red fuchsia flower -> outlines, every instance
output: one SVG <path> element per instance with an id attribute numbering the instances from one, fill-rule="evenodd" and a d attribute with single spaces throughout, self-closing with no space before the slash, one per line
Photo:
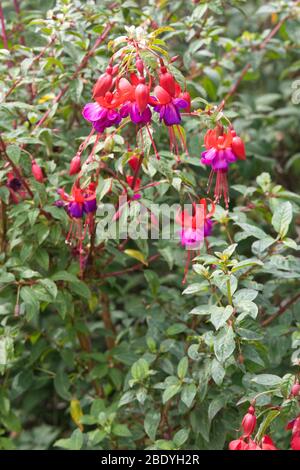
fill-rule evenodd
<path id="1" fill-rule="evenodd" d="M 288 423 L 286 427 L 287 430 L 292 430 L 292 436 L 290 445 L 292 450 L 300 450 L 300 414 L 298 417 Z"/>
<path id="2" fill-rule="evenodd" d="M 248 411 L 245 416 L 244 416 L 241 424 L 244 431 L 243 436 L 244 437 L 249 437 L 253 432 L 255 428 L 256 424 L 255 408 L 251 405 L 248 409 Z"/>
<path id="3" fill-rule="evenodd" d="M 211 218 L 213 215 L 215 210 L 215 206 L 212 202 L 211 211 L 207 213 L 207 203 L 205 198 L 201 198 L 198 204 L 193 203 L 193 212 L 191 215 L 187 210 L 179 211 L 176 215 L 176 223 L 181 226 L 180 237 L 182 246 L 184 246 L 188 251 L 187 256 L 187 260 L 184 273 L 183 284 L 185 283 L 189 265 L 191 257 L 190 250 L 199 249 L 204 238 L 210 236 L 212 231 L 212 223 Z"/>
<path id="4" fill-rule="evenodd" d="M 145 84 L 144 78 L 138 78 L 135 74 L 131 74 L 130 81 L 123 77 L 119 81 L 117 86 L 119 99 L 124 103 L 120 110 L 121 118 L 129 116 L 133 123 L 143 125 L 151 123 L 152 114 L 149 106 L 150 98 L 150 87 Z"/>
<path id="5" fill-rule="evenodd" d="M 88 229 L 91 234 L 94 227 L 94 215 L 97 209 L 96 194 L 96 184 L 92 182 L 84 189 L 80 187 L 79 180 L 76 180 L 72 188 L 70 195 L 65 192 L 64 189 L 59 189 L 58 193 L 65 208 L 72 220 L 68 234 L 66 238 L 66 243 L 71 245 L 74 240 L 76 249 L 79 253 L 80 259 L 80 269 L 83 270 L 84 261 L 83 256 L 84 252 L 83 247 L 83 243 Z"/>
<path id="6" fill-rule="evenodd" d="M 42 183 L 44 180 L 43 172 L 41 168 L 36 162 L 33 158 L 32 162 L 32 166 L 31 168 L 32 174 L 35 180 Z"/>
<path id="7" fill-rule="evenodd" d="M 248 450 L 248 444 L 244 441 L 242 436 L 237 439 L 230 442 L 229 445 L 229 450 Z"/>
<path id="8" fill-rule="evenodd" d="M 175 80 L 172 74 L 169 73 L 165 67 L 161 67 L 161 73 L 159 83 L 159 85 L 155 87 L 154 94 L 157 100 L 157 104 L 155 104 L 154 110 L 159 112 L 161 122 L 163 120 L 166 126 L 171 126 L 180 124 L 181 120 L 180 109 L 188 108 L 189 104 L 187 100 L 183 99 L 180 95 L 181 95 L 181 89 L 179 85 Z"/>
<path id="9" fill-rule="evenodd" d="M 216 175 L 216 183 L 214 193 L 215 201 L 218 203 L 222 196 L 223 196 L 227 208 L 228 206 L 229 198 L 228 191 L 227 174 L 230 164 L 234 163 L 237 159 L 246 159 L 245 150 L 243 141 L 238 137 L 233 129 L 225 133 L 222 127 L 217 127 L 214 129 L 210 129 L 205 133 L 204 142 L 206 149 L 201 155 L 201 162 L 206 165 L 211 166 L 211 173 L 209 179 L 209 191 L 215 173 Z"/>
<path id="10" fill-rule="evenodd" d="M 270 436 L 266 435 L 265 434 L 262 438 L 261 443 L 261 449 L 264 450 L 269 451 L 274 450 L 278 450 Z"/>
<path id="11" fill-rule="evenodd" d="M 27 191 L 23 189 L 23 186 L 21 180 L 16 176 L 14 172 L 10 172 L 7 174 L 7 178 L 6 185 L 10 193 L 10 199 L 12 203 L 17 204 L 22 200 L 26 198 L 27 196 Z"/>

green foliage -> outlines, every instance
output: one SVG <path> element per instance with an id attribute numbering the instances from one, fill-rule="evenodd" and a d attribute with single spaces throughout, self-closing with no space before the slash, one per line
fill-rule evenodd
<path id="1" fill-rule="evenodd" d="M 285 423 L 299 413 L 299 404 L 290 391 L 300 367 L 299 299 L 300 271 L 298 222 L 300 209 L 300 197 L 297 193 L 300 173 L 299 125 L 300 107 L 293 84 L 299 67 L 299 7 L 292 1 L 187 1 L 167 2 L 51 0 L 45 1 L 22 0 L 20 15 L 13 9 L 12 2 L 3 0 L 8 46 L 0 49 L 0 126 L 8 157 L 22 172 L 34 194 L 13 205 L 6 182 L 11 168 L 3 157 L 0 172 L 1 225 L 0 320 L 0 449 L 224 449 L 235 436 L 250 401 L 256 398 L 259 418 L 258 437 L 268 433 L 286 450 L 289 446 Z M 97 225 L 91 263 L 81 278 L 78 261 L 64 241 L 69 227 L 67 213 L 53 205 L 58 187 L 70 188 L 73 181 L 68 172 L 70 160 L 91 130 L 81 115 L 82 106 L 91 100 L 92 85 L 108 64 L 112 51 L 129 51 L 125 38 L 129 26 L 148 25 L 152 49 L 166 56 L 180 56 L 171 69 L 179 83 L 186 81 L 196 110 L 205 111 L 196 119 L 185 117 L 184 126 L 190 156 L 181 155 L 181 165 L 175 165 L 163 127 L 156 124 L 155 135 L 162 160 L 156 160 L 148 133 L 143 134 L 145 158 L 141 172 L 144 205 L 183 202 L 206 193 L 207 170 L 199 161 L 205 131 L 218 120 L 225 123 L 230 119 L 246 143 L 247 161 L 235 164 L 230 175 L 231 198 L 229 211 L 218 205 L 214 217 L 214 232 L 192 264 L 185 287 L 182 282 L 186 253 L 175 240 L 128 240 L 122 247 L 122 240 L 103 240 Z M 97 144 L 96 155 L 119 179 L 103 172 L 97 191 L 98 202 L 116 202 L 131 153 L 124 138 L 118 133 Z M 30 171 L 30 155 L 42 167 L 47 178 L 46 185 L 35 182 Z M 108 24 L 112 25 L 107 37 L 93 53 L 89 52 Z M 154 58 L 144 51 L 142 58 L 151 70 Z M 281 20 L 279 30 L 263 48 L 264 41 Z M 135 142 L 135 134 L 129 130 L 126 140 Z M 92 164 L 83 167 L 86 176 L 92 171 Z M 226 97 L 224 112 L 216 107 Z"/>

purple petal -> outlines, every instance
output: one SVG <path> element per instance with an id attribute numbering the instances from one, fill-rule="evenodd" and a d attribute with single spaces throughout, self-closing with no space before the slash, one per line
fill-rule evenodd
<path id="1" fill-rule="evenodd" d="M 107 113 L 107 118 L 109 121 L 113 121 L 114 122 L 118 119 L 119 115 L 120 114 L 116 111 L 111 109 Z"/>
<path id="2" fill-rule="evenodd" d="M 228 168 L 228 163 L 225 158 L 225 155 L 223 150 L 219 150 L 218 152 L 217 150 L 217 154 L 215 158 L 212 162 L 212 169 L 216 171 L 219 170 L 227 170 Z"/>
<path id="3" fill-rule="evenodd" d="M 188 107 L 188 104 L 186 100 L 179 98 L 175 98 L 174 100 L 173 98 L 173 103 L 174 103 L 176 107 L 180 108 L 184 108 Z"/>
<path id="4" fill-rule="evenodd" d="M 103 114 L 106 114 L 107 110 L 99 105 L 98 103 L 89 103 L 84 106 L 82 113 L 83 117 L 87 120 L 91 122 L 93 122 L 103 118 Z"/>
<path id="5" fill-rule="evenodd" d="M 206 218 L 204 222 L 204 236 L 206 237 L 210 236 L 212 232 L 213 224 L 212 220 L 208 218 Z"/>
<path id="6" fill-rule="evenodd" d="M 120 110 L 120 114 L 122 118 L 124 118 L 128 116 L 130 112 L 131 107 L 131 103 L 129 102 L 128 102 L 124 104 Z"/>
<path id="7" fill-rule="evenodd" d="M 217 150 L 213 148 L 212 148 L 208 150 L 203 152 L 201 155 L 201 162 L 206 165 L 211 165 L 213 160 L 214 160 L 217 154 Z"/>
<path id="8" fill-rule="evenodd" d="M 228 148 L 224 150 L 224 154 L 225 158 L 226 159 L 228 163 L 232 163 L 236 161 L 237 159 L 235 155 L 231 149 L 229 148 Z"/>
<path id="9" fill-rule="evenodd" d="M 166 125 L 169 126 L 178 124 L 182 121 L 181 120 L 180 114 L 177 108 L 173 103 L 168 103 L 170 104 L 165 105 L 165 109 L 164 116 L 163 118 Z"/>
<path id="10" fill-rule="evenodd" d="M 83 205 L 79 203 L 75 202 L 73 202 L 69 204 L 68 208 L 68 212 L 71 217 L 76 218 L 81 218 L 83 215 Z"/>
<path id="11" fill-rule="evenodd" d="M 93 200 L 85 201 L 84 204 L 84 211 L 87 213 L 92 213 L 96 211 L 97 209 L 97 204 L 96 199 L 91 199 Z"/>

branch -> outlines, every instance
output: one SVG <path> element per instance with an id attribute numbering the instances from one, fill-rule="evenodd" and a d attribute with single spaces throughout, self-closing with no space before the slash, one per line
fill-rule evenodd
<path id="1" fill-rule="evenodd" d="M 113 272 L 105 273 L 101 275 L 100 274 L 100 278 L 106 278 L 122 276 L 124 274 L 141 269 L 145 267 L 145 264 L 141 263 L 137 263 L 137 264 L 123 270 Z M 160 256 L 161 255 L 157 254 L 149 258 L 148 262 L 150 263 L 151 262 L 159 258 Z"/>
<path id="2" fill-rule="evenodd" d="M 75 70 L 69 79 L 69 82 L 65 85 L 54 99 L 52 104 L 55 105 L 61 100 L 68 90 L 71 83 L 79 74 L 86 66 L 89 60 L 99 46 L 106 38 L 111 30 L 113 25 L 109 23 L 105 27 L 103 32 L 95 42 L 92 48 L 86 53 L 81 62 Z M 42 126 L 45 121 L 48 117 L 52 110 L 52 107 L 49 108 L 40 120 L 36 125 L 34 129 L 36 129 L 41 126 Z"/>
<path id="3" fill-rule="evenodd" d="M 102 308 L 102 319 L 104 323 L 105 328 L 115 334 L 116 332 L 114 325 L 111 318 L 110 309 L 109 299 L 108 295 L 104 292 L 102 292 L 100 299 L 101 300 Z M 107 335 L 106 340 L 107 348 L 111 349 L 115 346 L 115 341 L 113 337 Z"/>
<path id="4" fill-rule="evenodd" d="M 264 327 L 268 326 L 274 320 L 280 316 L 294 304 L 299 298 L 300 300 L 300 292 L 293 297 L 285 304 L 281 306 L 280 307 L 277 312 L 272 315 L 262 322 L 261 325 Z"/>

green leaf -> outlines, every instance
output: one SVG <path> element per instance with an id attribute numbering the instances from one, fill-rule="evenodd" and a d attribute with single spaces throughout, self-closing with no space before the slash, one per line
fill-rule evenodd
<path id="1" fill-rule="evenodd" d="M 147 377 L 149 373 L 149 366 L 146 360 L 141 358 L 132 365 L 131 370 L 131 374 L 134 380 L 135 379 L 137 381 L 141 381 Z"/>
<path id="2" fill-rule="evenodd" d="M 70 438 L 65 439 L 61 439 L 55 442 L 54 445 L 56 447 L 60 447 L 64 449 L 71 450 L 79 450 L 82 448 L 83 442 L 83 436 L 82 432 L 78 429 L 72 433 L 72 434 Z"/>
<path id="3" fill-rule="evenodd" d="M 164 404 L 174 396 L 181 391 L 181 384 L 179 383 L 176 384 L 169 385 L 165 390 L 164 390 L 162 398 L 163 404 Z"/>
<path id="4" fill-rule="evenodd" d="M 187 440 L 189 436 L 189 429 L 181 429 L 175 434 L 173 438 L 173 442 L 175 443 L 176 447 L 181 447 Z"/>
<path id="5" fill-rule="evenodd" d="M 146 414 L 144 422 L 144 428 L 146 433 L 153 442 L 155 439 L 156 433 L 160 422 L 161 416 L 159 412 L 154 411 L 150 411 Z"/>
<path id="6" fill-rule="evenodd" d="M 257 440 L 260 441 L 265 433 L 266 435 L 267 430 L 272 422 L 276 417 L 280 415 L 280 410 L 271 410 L 267 415 L 261 424 L 258 430 L 257 436 Z"/>
<path id="7" fill-rule="evenodd" d="M 185 355 L 180 361 L 177 368 L 177 374 L 179 378 L 179 379 L 183 380 L 186 375 L 188 370 L 188 359 Z"/>
<path id="8" fill-rule="evenodd" d="M 271 374 L 260 374 L 253 378 L 252 377 L 252 382 L 254 382 L 260 385 L 262 385 L 268 387 L 276 387 L 280 385 L 282 381 L 282 379 L 278 376 Z"/>
<path id="9" fill-rule="evenodd" d="M 146 266 L 148 266 L 148 263 L 143 253 L 137 250 L 130 249 L 126 249 L 125 251 L 124 249 L 124 253 L 128 256 L 136 259 L 142 263 Z"/>
<path id="10" fill-rule="evenodd" d="M 212 309 L 211 310 L 211 315 L 210 320 L 211 322 L 214 326 L 216 330 L 218 330 L 225 325 L 228 319 L 229 319 L 233 312 L 233 307 L 229 304 L 226 308 L 222 307 L 218 307 L 216 306 Z"/>
<path id="11" fill-rule="evenodd" d="M 122 437 L 130 437 L 131 435 L 131 433 L 127 425 L 123 424 L 114 424 L 112 428 L 112 433 L 117 436 Z"/>
<path id="12" fill-rule="evenodd" d="M 279 203 L 276 207 L 272 218 L 272 224 L 274 228 L 279 235 L 282 240 L 286 235 L 288 231 L 289 227 L 290 224 L 292 220 L 293 212 L 291 203 L 288 201 L 283 203 Z"/>
<path id="13" fill-rule="evenodd" d="M 235 349 L 235 335 L 231 326 L 225 326 L 220 331 L 215 339 L 214 345 L 214 349 L 217 359 L 223 364 L 233 353 Z"/>
<path id="14" fill-rule="evenodd" d="M 197 392 L 197 388 L 195 384 L 191 383 L 192 384 L 184 384 L 182 388 L 181 395 L 181 399 L 184 404 L 189 408 L 190 408 L 192 404 Z"/>
<path id="15" fill-rule="evenodd" d="M 67 375 L 61 370 L 59 370 L 56 374 L 54 380 L 54 385 L 55 389 L 59 396 L 65 400 L 70 401 L 71 401 L 72 397 L 69 391 L 70 383 Z"/>

